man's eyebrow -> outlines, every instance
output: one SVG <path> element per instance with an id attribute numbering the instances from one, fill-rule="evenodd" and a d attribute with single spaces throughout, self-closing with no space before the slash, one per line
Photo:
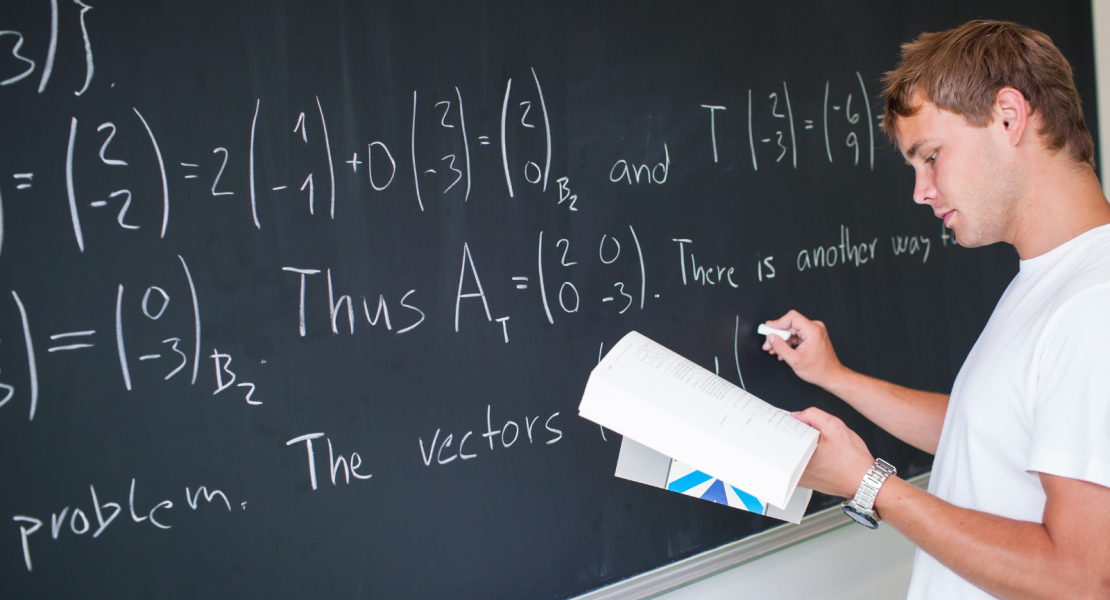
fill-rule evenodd
<path id="1" fill-rule="evenodd" d="M 912 144 L 910 148 L 906 153 L 906 159 L 912 159 L 920 148 L 923 145 L 929 141 L 929 139 L 918 139 Z"/>

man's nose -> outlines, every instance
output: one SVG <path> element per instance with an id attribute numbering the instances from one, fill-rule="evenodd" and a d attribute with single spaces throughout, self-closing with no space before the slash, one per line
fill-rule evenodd
<path id="1" fill-rule="evenodd" d="M 925 173 L 919 171 L 916 175 L 914 192 L 913 197 L 914 201 L 919 204 L 926 204 L 936 197 L 936 190 L 933 184 L 932 177 Z"/>

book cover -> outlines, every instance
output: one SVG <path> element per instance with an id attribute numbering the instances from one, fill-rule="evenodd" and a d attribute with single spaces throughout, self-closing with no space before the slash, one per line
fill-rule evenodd
<path id="1" fill-rule="evenodd" d="M 620 478 L 755 513 L 797 524 L 802 519 L 813 491 L 801 487 L 797 487 L 785 509 L 779 509 L 721 480 L 653 450 L 625 436 L 622 442 L 615 475 Z"/>

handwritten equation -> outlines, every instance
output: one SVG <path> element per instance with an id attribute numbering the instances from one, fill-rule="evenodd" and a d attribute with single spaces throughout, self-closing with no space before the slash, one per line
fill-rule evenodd
<path id="1" fill-rule="evenodd" d="M 736 224 L 736 233 L 715 230 L 721 217 L 652 219 L 656 205 L 623 206 L 620 197 L 666 190 L 671 203 L 690 203 L 689 172 L 735 183 L 755 174 L 787 180 L 817 164 L 874 177 L 877 116 L 864 74 L 756 85 L 738 82 L 742 103 L 687 102 L 666 118 L 696 125 L 642 144 L 623 137 L 579 167 L 594 147 L 562 134 L 573 126 L 563 89 L 543 86 L 554 65 L 514 66 L 491 78 L 399 87 L 375 101 L 402 108 L 396 127 L 355 125 L 361 99 L 327 90 L 282 97 L 257 89 L 213 110 L 176 97 L 172 110 L 116 88 L 108 68 L 96 69 L 95 8 L 81 1 L 50 0 L 50 17 L 40 30 L 0 29 L 0 98 L 65 89 L 64 110 L 45 116 L 41 155 L 8 148 L 0 169 L 0 266 L 20 260 L 29 236 L 5 238 L 5 232 L 61 232 L 63 261 L 89 271 L 113 273 L 93 286 L 50 278 L 4 281 L 0 317 L 22 336 L 0 339 L 0 419 L 18 417 L 21 432 L 33 431 L 61 401 L 44 391 L 51 381 L 69 378 L 84 356 L 112 364 L 97 393 L 127 397 L 192 390 L 232 405 L 244 414 L 269 416 L 293 402 L 260 360 L 201 327 L 227 304 L 233 287 L 265 282 L 255 293 L 277 308 L 260 319 L 280 343 L 317 352 L 357 341 L 386 353 L 407 351 L 432 337 L 464 338 L 522 352 L 539 330 L 548 338 L 589 330 L 590 361 L 606 347 L 601 323 L 621 330 L 674 316 L 672 306 L 699 306 L 707 298 L 738 304 L 787 281 L 828 282 L 827 275 L 861 273 L 884 261 L 919 270 L 958 245 L 952 232 L 877 225 L 849 214 L 797 234 L 747 240 L 749 223 Z M 522 460 L 527 450 L 554 453 L 583 438 L 564 408 L 538 408 L 506 398 L 461 398 L 463 416 L 422 415 L 417 424 L 405 423 L 401 463 L 442 478 L 496 455 Z M 186 503 L 150 502 L 130 474 L 130 490 L 89 483 L 89 497 L 21 508 L 11 516 L 9 544 L 17 542 L 27 572 L 43 547 L 77 536 L 101 537 L 114 521 L 166 531 L 183 506 L 240 517 L 247 510 L 249 493 L 233 494 L 210 484 L 185 488 Z M 268 451 L 293 464 L 287 479 L 298 491 L 352 494 L 397 484 L 381 474 L 385 459 L 369 437 L 358 438 L 331 422 L 299 421 L 295 435 L 267 433 Z M 250 275 L 224 287 L 210 283 L 215 241 L 235 238 L 226 252 L 264 256 L 235 266 Z M 418 244 L 421 263 L 409 273 L 374 279 L 366 274 L 368 262 L 398 263 Z M 50 295 L 92 298 L 114 310 L 53 311 L 42 305 Z M 389 206 L 391 222 L 373 225 L 388 240 L 371 240 L 370 227 L 350 217 L 364 206 Z M 741 387 L 741 316 L 725 324 Z M 146 254 L 154 275 L 123 273 L 120 254 Z M 204 119 L 225 110 L 233 127 L 216 127 Z M 383 258 L 373 252 L 391 243 L 402 248 Z M 474 227 L 465 217 L 500 218 Z M 359 244 L 363 255 L 331 251 Z M 721 374 L 719 357 L 711 354 L 714 373 Z"/>

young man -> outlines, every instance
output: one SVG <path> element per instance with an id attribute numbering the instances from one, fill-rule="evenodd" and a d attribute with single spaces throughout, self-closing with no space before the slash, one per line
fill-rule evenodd
<path id="1" fill-rule="evenodd" d="M 1067 61 L 1046 35 L 1011 23 L 976 21 L 947 32 L 926 34 L 903 48 L 901 65 L 886 76 L 884 127 L 917 175 L 913 201 L 929 206 L 965 247 L 977 247 L 1001 241 L 1014 245 L 1020 255 L 1020 272 L 1010 284 L 959 373 L 950 396 L 912 390 L 852 372 L 839 363 L 823 324 L 792 312 L 768 325 L 793 332 L 788 342 L 771 335 L 763 348 L 782 359 L 803 379 L 831 391 L 891 434 L 936 456 L 928 493 L 899 479 L 871 455 L 862 440 L 838 419 L 813 407 L 795 416 L 821 431 L 820 442 L 800 485 L 850 499 L 844 511 L 865 524 L 883 519 L 918 545 L 909 598 L 1110 598 L 1110 209 L 1094 172 L 1093 147 Z"/>

